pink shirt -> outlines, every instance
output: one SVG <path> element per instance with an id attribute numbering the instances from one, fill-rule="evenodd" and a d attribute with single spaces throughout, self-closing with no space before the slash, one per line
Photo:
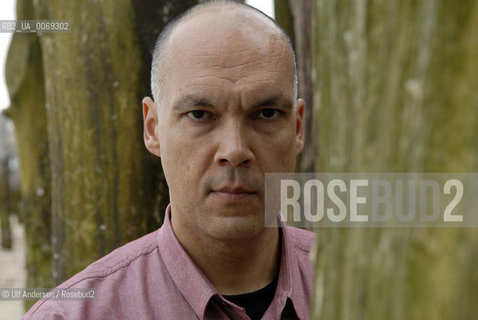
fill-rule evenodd
<path id="1" fill-rule="evenodd" d="M 39 300 L 22 319 L 248 319 L 244 309 L 224 299 L 193 262 L 177 240 L 171 227 L 169 216 L 171 211 L 168 205 L 163 226 L 158 230 L 119 248 L 89 266 L 59 286 L 59 288 L 91 288 L 96 290 L 95 300 Z M 312 266 L 309 258 L 314 242 L 314 233 L 291 227 L 279 228 L 282 232 L 281 260 L 277 288 L 272 302 L 262 319 L 308 319 L 312 280 Z"/>

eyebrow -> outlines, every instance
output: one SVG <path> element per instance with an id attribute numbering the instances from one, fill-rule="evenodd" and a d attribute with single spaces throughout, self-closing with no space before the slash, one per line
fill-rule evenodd
<path id="1" fill-rule="evenodd" d="M 188 109 L 192 107 L 203 106 L 213 108 L 215 108 L 214 104 L 205 98 L 194 95 L 187 95 L 182 98 L 173 106 L 173 110 L 180 112 Z"/>
<path id="2" fill-rule="evenodd" d="M 177 112 L 181 112 L 189 109 L 193 107 L 202 107 L 217 108 L 214 104 L 206 98 L 200 96 L 192 95 L 187 95 L 182 98 L 173 106 L 173 110 Z M 269 106 L 277 106 L 287 110 L 292 110 L 293 104 L 291 100 L 280 94 L 271 95 L 253 104 L 253 109 Z"/>
<path id="3" fill-rule="evenodd" d="M 290 110 L 293 108 L 293 104 L 291 100 L 280 94 L 276 94 L 265 98 L 254 104 L 254 108 L 258 108 L 266 106 L 276 106 L 280 107 L 284 109 Z"/>

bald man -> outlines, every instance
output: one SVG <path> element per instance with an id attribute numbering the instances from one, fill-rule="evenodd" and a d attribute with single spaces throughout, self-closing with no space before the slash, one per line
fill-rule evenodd
<path id="1" fill-rule="evenodd" d="M 147 149 L 161 159 L 170 194 L 170 204 L 167 209 L 163 226 L 157 231 L 122 247 L 96 262 L 60 286 L 64 288 L 91 288 L 95 290 L 95 300 L 55 301 L 45 300 L 38 303 L 26 314 L 25 319 L 294 319 L 307 319 L 311 294 L 312 270 L 309 256 L 314 240 L 312 233 L 277 223 L 275 227 L 266 227 L 264 207 L 264 178 L 266 172 L 293 172 L 297 155 L 303 148 L 302 120 L 305 102 L 297 97 L 297 80 L 294 52 L 287 36 L 274 21 L 255 9 L 233 1 L 214 1 L 195 6 L 165 28 L 158 39 L 153 56 L 151 83 L 154 100 L 148 97 L 143 99 L 144 141 Z"/>

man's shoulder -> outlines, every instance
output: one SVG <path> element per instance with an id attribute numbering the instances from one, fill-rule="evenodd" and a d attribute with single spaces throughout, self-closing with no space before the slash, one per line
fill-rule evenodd
<path id="1" fill-rule="evenodd" d="M 292 242 L 296 249 L 304 253 L 305 254 L 309 255 L 313 249 L 316 241 L 316 234 L 311 231 L 291 226 L 287 226 L 287 232 Z"/>
<path id="2" fill-rule="evenodd" d="M 120 247 L 103 257 L 97 260 L 80 272 L 62 284 L 61 287 L 68 287 L 68 285 L 73 285 L 77 282 L 83 279 L 88 278 L 100 277 L 104 278 L 126 267 L 136 260 L 156 250 L 158 246 L 157 237 L 158 230 L 131 241 Z"/>
<path id="3" fill-rule="evenodd" d="M 158 247 L 157 234 L 158 236 L 158 230 L 133 241 L 129 242 L 96 261 L 58 286 L 57 288 L 66 289 L 75 288 L 92 289 L 96 290 L 96 294 L 99 295 L 98 290 L 103 293 L 103 297 L 99 300 L 104 300 L 105 292 L 112 293 L 116 285 L 115 283 L 119 280 L 125 284 L 138 282 L 139 279 L 133 279 L 139 275 L 138 270 L 144 269 L 144 264 L 149 264 L 148 259 L 151 259 Z M 46 299 L 44 300 L 39 300 L 25 315 L 23 319 L 45 319 L 55 318 L 54 315 L 60 319 L 67 318 L 71 318 L 73 314 L 79 319 L 82 312 L 89 304 L 88 300 L 78 300 L 73 303 L 65 304 L 60 301 Z"/>

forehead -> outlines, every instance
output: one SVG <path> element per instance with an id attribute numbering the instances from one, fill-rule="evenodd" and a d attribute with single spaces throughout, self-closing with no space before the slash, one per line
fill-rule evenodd
<path id="1" fill-rule="evenodd" d="M 226 9 L 219 9 L 207 11 L 203 10 L 187 18 L 175 28 L 170 37 L 170 45 L 173 50 L 187 47 L 187 45 L 195 45 L 208 43 L 207 48 L 213 49 L 226 48 L 234 48 L 234 42 L 241 41 L 239 45 L 261 50 L 270 49 L 280 49 L 285 41 L 281 33 L 272 21 L 251 10 L 237 9 L 228 10 Z"/>
<path id="2" fill-rule="evenodd" d="M 269 82 L 273 79 L 293 86 L 294 67 L 292 55 L 286 39 L 273 23 L 265 18 L 259 17 L 257 13 L 237 12 L 222 12 L 203 13 L 188 19 L 176 27 L 168 41 L 163 68 L 166 84 L 179 85 L 196 80 L 200 81 L 205 85 L 210 78 L 223 78 L 226 84 L 239 85 L 244 82 L 253 83 Z"/>

